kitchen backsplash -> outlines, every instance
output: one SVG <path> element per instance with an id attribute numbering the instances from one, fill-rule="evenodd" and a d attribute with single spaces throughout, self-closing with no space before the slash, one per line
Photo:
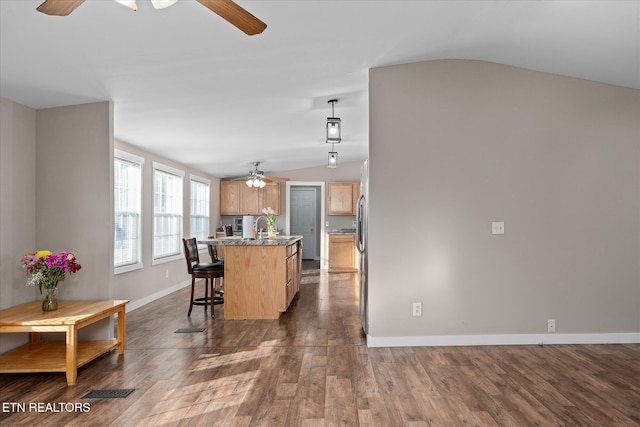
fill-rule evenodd
<path id="1" fill-rule="evenodd" d="M 329 231 L 340 229 L 349 228 L 354 228 L 354 222 L 357 218 L 355 216 L 345 215 L 335 216 L 327 216 L 326 223 L 329 225 L 325 228 Z M 284 228 L 285 224 L 285 218 L 284 214 L 277 217 L 277 226 L 279 229 Z M 228 224 L 232 224 L 234 216 L 222 216 L 222 224 L 226 225 Z M 221 226 L 218 224 L 217 229 Z"/>
<path id="2" fill-rule="evenodd" d="M 355 228 L 354 223 L 357 217 L 348 215 L 342 216 L 343 215 L 337 216 L 332 216 L 327 216 L 327 220 L 328 226 L 326 227 L 327 231 L 331 231 L 340 229 L 351 228 Z"/>

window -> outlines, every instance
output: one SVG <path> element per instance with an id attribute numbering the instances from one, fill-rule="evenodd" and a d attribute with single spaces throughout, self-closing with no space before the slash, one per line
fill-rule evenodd
<path id="1" fill-rule="evenodd" d="M 114 158 L 114 232 L 115 236 L 114 247 L 114 270 L 115 274 L 142 268 L 141 255 L 141 183 L 143 158 L 115 149 Z"/>
<path id="2" fill-rule="evenodd" d="M 161 262 L 180 258 L 182 253 L 181 245 L 182 231 L 182 180 L 184 175 L 182 171 L 154 162 L 153 169 L 154 198 L 153 205 L 153 260 Z"/>
<path id="3" fill-rule="evenodd" d="M 210 188 L 210 181 L 204 178 L 191 175 L 191 193 L 190 226 L 191 237 L 196 237 L 197 240 L 206 239 L 209 235 L 209 216 L 210 206 L 209 202 Z"/>

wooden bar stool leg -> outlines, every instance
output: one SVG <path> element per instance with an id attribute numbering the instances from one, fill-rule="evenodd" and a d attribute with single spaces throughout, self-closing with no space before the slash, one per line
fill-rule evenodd
<path id="1" fill-rule="evenodd" d="M 191 292 L 190 304 L 188 312 L 188 315 L 189 317 L 192 311 L 194 298 L 194 296 L 195 278 L 196 277 L 192 277 Z"/>
<path id="2" fill-rule="evenodd" d="M 205 296 L 203 302 L 205 303 L 203 303 L 205 314 L 207 311 L 207 304 L 209 297 L 209 278 L 205 278 L 205 286 L 204 284 L 205 292 Z"/>
<path id="3" fill-rule="evenodd" d="M 217 279 L 211 279 L 211 317 L 213 320 L 213 307 L 215 303 L 216 299 L 216 280 L 219 280 Z"/>

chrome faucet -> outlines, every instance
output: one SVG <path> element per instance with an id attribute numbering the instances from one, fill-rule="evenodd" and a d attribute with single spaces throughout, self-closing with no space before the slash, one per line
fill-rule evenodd
<path id="1" fill-rule="evenodd" d="M 263 233 L 263 229 L 258 229 L 258 223 L 261 218 L 263 218 L 268 221 L 268 219 L 266 216 L 262 215 L 255 219 L 254 228 L 256 231 L 259 239 L 261 239 L 263 238 L 262 233 Z"/>

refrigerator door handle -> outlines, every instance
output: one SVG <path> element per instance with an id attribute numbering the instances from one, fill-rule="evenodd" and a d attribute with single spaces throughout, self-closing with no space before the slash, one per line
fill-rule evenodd
<path id="1" fill-rule="evenodd" d="M 365 250 L 365 245 L 363 231 L 363 224 L 364 216 L 365 196 L 361 194 L 357 202 L 356 219 L 356 242 L 358 251 L 362 254 Z"/>

